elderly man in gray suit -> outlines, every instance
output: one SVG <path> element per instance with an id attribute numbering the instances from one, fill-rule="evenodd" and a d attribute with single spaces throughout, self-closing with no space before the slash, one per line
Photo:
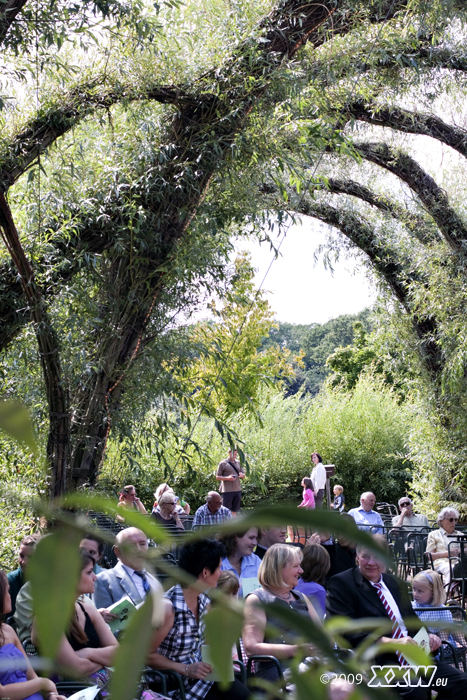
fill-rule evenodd
<path id="1" fill-rule="evenodd" d="M 142 602 L 150 591 L 162 591 L 161 585 L 154 576 L 145 570 L 145 566 L 148 548 L 146 535 L 136 527 L 129 527 L 119 532 L 116 537 L 115 552 L 119 560 L 113 569 L 105 570 L 98 574 L 95 584 L 95 591 L 93 595 L 93 600 L 97 608 L 107 608 L 127 596 L 136 605 Z"/>

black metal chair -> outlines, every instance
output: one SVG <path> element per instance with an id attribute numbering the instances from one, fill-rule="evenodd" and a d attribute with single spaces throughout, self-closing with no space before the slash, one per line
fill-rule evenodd
<path id="1" fill-rule="evenodd" d="M 450 578 L 450 592 L 449 596 L 456 599 L 457 598 L 461 600 L 462 608 L 465 608 L 466 592 L 467 564 L 467 538 L 457 538 L 450 541 L 448 547 Z"/>
<path id="2" fill-rule="evenodd" d="M 467 668 L 466 656 L 467 652 L 467 642 L 463 627 L 466 621 L 466 613 L 464 609 L 459 606 L 442 606 L 440 607 L 432 607 L 415 609 L 424 625 L 431 628 L 434 633 L 443 638 L 440 650 L 440 660 L 453 665 L 460 670 L 465 672 Z M 444 616 L 448 612 L 452 618 L 452 623 L 459 627 L 459 630 L 447 630 L 442 627 L 443 619 L 431 620 L 429 619 L 437 613 Z M 452 634 L 456 644 L 452 644 L 447 638 Z"/>

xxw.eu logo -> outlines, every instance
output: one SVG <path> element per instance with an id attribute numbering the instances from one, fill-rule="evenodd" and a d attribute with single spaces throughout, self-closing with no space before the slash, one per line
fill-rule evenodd
<path id="1" fill-rule="evenodd" d="M 431 666 L 412 666 L 408 667 L 394 666 L 372 666 L 371 670 L 373 674 L 368 683 L 369 686 L 376 687 L 416 687 L 420 686 L 425 687 L 431 687 L 437 667 L 435 665 Z M 433 686 L 446 685 L 447 679 L 439 678 Z"/>

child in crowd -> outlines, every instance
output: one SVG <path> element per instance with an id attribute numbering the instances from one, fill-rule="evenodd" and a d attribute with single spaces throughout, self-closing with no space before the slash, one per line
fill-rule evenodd
<path id="1" fill-rule="evenodd" d="M 225 571 L 222 571 L 219 577 L 216 589 L 228 596 L 237 598 L 240 587 L 240 582 L 237 576 L 230 569 Z M 232 656 L 233 660 L 238 660 L 238 654 L 236 645 L 234 645 L 232 651 Z M 242 640 L 240 638 L 240 642 L 242 654 L 245 657 Z"/>
<path id="2" fill-rule="evenodd" d="M 312 483 L 311 479 L 306 477 L 302 479 L 301 486 L 303 487 L 302 500 L 298 507 L 303 507 L 307 509 L 311 509 L 315 508 L 315 503 L 313 490 Z"/>
<path id="3" fill-rule="evenodd" d="M 435 634 L 442 640 L 448 641 L 455 647 L 465 648 L 466 642 L 464 635 L 460 632 L 444 630 L 438 626 L 431 627 L 425 623 L 438 622 L 454 623 L 451 611 L 444 605 L 446 598 L 446 594 L 441 575 L 433 570 L 419 572 L 413 579 L 412 586 L 413 600 L 412 605 L 416 613 L 420 619 L 425 625 L 430 633 Z M 450 650 L 445 650 L 445 661 L 449 663 L 453 661 Z M 446 608 L 442 610 L 430 610 L 439 607 Z"/>
<path id="4" fill-rule="evenodd" d="M 63 696 L 58 694 L 55 684 L 47 678 L 38 677 L 32 668 L 20 642 L 13 628 L 3 622 L 0 626 L 0 698 L 9 698 L 13 700 L 41 700 L 45 697 L 51 700 L 66 700 Z M 4 572 L 0 570 L 0 619 L 4 619 L 3 615 L 8 615 L 11 611 L 11 603 L 8 579 Z"/>
<path id="5" fill-rule="evenodd" d="M 238 577 L 230 569 L 225 571 L 221 571 L 218 581 L 217 586 L 217 590 L 219 590 L 227 596 L 237 597 L 238 592 L 240 587 L 240 583 Z"/>
<path id="6" fill-rule="evenodd" d="M 335 497 L 332 506 L 335 511 L 343 512 L 345 505 L 345 497 L 343 492 L 344 490 L 341 485 L 334 485 L 333 492 Z"/>

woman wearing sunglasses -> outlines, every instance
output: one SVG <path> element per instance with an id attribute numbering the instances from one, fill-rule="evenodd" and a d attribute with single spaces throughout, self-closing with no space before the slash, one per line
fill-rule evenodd
<path id="1" fill-rule="evenodd" d="M 457 523 L 459 519 L 459 512 L 455 509 L 451 507 L 444 507 L 436 517 L 440 528 L 429 533 L 427 541 L 427 546 L 426 551 L 431 552 L 435 569 L 439 573 L 443 574 L 443 581 L 445 586 L 450 583 L 450 574 L 448 546 L 457 537 L 461 537 L 463 534 L 455 529 Z M 449 551 L 451 555 L 456 553 L 452 545 Z"/>
<path id="2" fill-rule="evenodd" d="M 167 491 L 160 497 L 159 504 L 159 509 L 157 512 L 153 511 L 151 515 L 155 520 L 164 526 L 171 526 L 183 530 L 184 527 L 176 510 L 176 499 L 175 494 L 171 491 Z"/>

